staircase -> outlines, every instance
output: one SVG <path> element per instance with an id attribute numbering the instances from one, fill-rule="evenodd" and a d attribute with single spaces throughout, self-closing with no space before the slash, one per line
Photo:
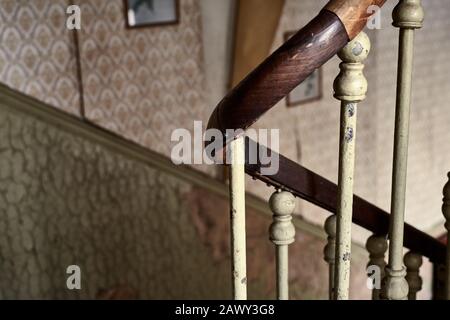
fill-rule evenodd
<path id="1" fill-rule="evenodd" d="M 269 201 L 273 214 L 273 221 L 270 231 L 270 239 L 275 246 L 276 261 L 277 299 L 284 300 L 289 299 L 288 272 L 288 247 L 295 241 L 295 230 L 292 220 L 296 196 L 327 210 L 332 214 L 324 226 L 328 236 L 328 243 L 324 250 L 325 260 L 329 265 L 329 299 L 349 300 L 352 222 L 374 233 L 367 242 L 370 259 L 367 270 L 374 282 L 372 299 L 405 300 L 414 300 L 422 287 L 422 280 L 419 273 L 423 257 L 428 257 L 438 271 L 434 281 L 434 298 L 450 299 L 450 255 L 442 243 L 409 225 L 404 223 L 409 125 L 412 84 L 414 33 L 423 25 L 424 13 L 420 0 L 400 0 L 393 12 L 393 26 L 399 28 L 399 50 L 391 208 L 390 214 L 353 194 L 357 107 L 365 98 L 368 85 L 363 73 L 363 63 L 370 51 L 370 41 L 367 35 L 362 31 L 370 17 L 371 8 L 384 6 L 385 0 L 331 0 L 311 22 L 298 32 L 270 56 L 234 88 L 219 104 L 210 117 L 208 128 L 220 130 L 224 137 L 223 150 L 217 150 L 216 155 L 225 152 L 230 164 L 229 175 L 230 183 L 232 278 L 234 298 L 241 301 L 247 298 L 245 202 L 245 173 L 273 187 L 275 191 Z M 335 98 L 341 102 L 341 124 L 338 181 L 336 185 L 281 155 L 273 157 L 279 170 L 274 174 L 265 174 L 263 169 L 269 164 L 250 160 L 258 157 L 253 151 L 266 148 L 245 136 L 244 132 L 278 102 L 316 70 L 337 53 L 342 62 L 334 86 Z M 448 221 L 450 217 L 450 182 L 444 188 L 443 213 Z M 263 150 L 274 156 L 275 151 Z M 386 263 L 385 256 L 387 250 L 389 255 Z M 410 249 L 404 256 L 404 248 Z M 450 229 L 447 221 L 446 228 Z"/>

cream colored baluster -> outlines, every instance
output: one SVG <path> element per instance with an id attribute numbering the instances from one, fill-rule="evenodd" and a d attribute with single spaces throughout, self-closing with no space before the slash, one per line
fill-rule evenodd
<path id="1" fill-rule="evenodd" d="M 423 263 L 422 256 L 418 254 L 412 252 L 408 252 L 404 258 L 404 262 L 406 266 L 407 270 L 406 280 L 407 280 L 409 288 L 408 300 L 416 300 L 417 293 L 422 289 L 422 279 L 419 274 L 419 270 Z"/>
<path id="2" fill-rule="evenodd" d="M 340 300 L 345 300 L 349 298 L 350 269 L 351 241 L 352 213 L 353 201 L 353 185 L 355 150 L 356 128 L 357 103 L 365 99 L 367 88 L 367 81 L 362 73 L 364 66 L 362 63 L 367 57 L 370 50 L 370 41 L 366 34 L 362 32 L 337 54 L 343 61 L 340 66 L 341 71 L 334 83 L 335 97 L 341 101 L 341 117 L 340 140 L 338 187 L 337 222 L 337 239 L 336 254 L 335 277 L 335 299 Z"/>
<path id="3" fill-rule="evenodd" d="M 231 161 L 230 178 L 231 235 L 232 265 L 233 291 L 234 299 L 239 300 L 247 300 L 247 294 L 246 259 L 246 237 L 245 214 L 245 144 L 243 136 L 234 140 L 229 144 Z"/>
<path id="4" fill-rule="evenodd" d="M 399 54 L 396 107 L 394 145 L 394 158 L 392 187 L 389 243 L 389 263 L 386 269 L 387 276 L 385 285 L 386 287 L 386 298 L 392 300 L 406 300 L 408 295 L 408 285 L 405 279 L 406 272 L 402 262 L 403 254 L 403 241 L 407 163 L 409 132 L 409 127 L 411 94 L 413 58 L 414 29 L 422 27 L 422 24 L 424 15 L 420 0 L 401 0 L 394 10 L 393 15 L 393 25 L 400 28 Z"/>
<path id="5" fill-rule="evenodd" d="M 326 219 L 325 224 L 325 231 L 328 236 L 327 240 L 328 240 L 327 244 L 324 249 L 324 259 L 329 265 L 329 299 L 332 300 L 334 299 L 334 279 L 335 265 L 336 231 L 336 215 L 331 215 Z"/>
<path id="6" fill-rule="evenodd" d="M 380 272 L 379 276 L 380 276 L 379 282 L 381 285 L 381 280 L 385 277 L 385 269 L 386 265 L 385 258 L 385 254 L 388 248 L 386 237 L 373 235 L 368 238 L 366 243 L 366 247 L 369 253 L 369 257 L 370 259 L 367 267 L 376 266 Z M 375 287 L 372 291 L 372 300 L 380 300 L 381 287 Z"/>
<path id="7" fill-rule="evenodd" d="M 294 242 L 295 238 L 295 228 L 292 222 L 292 217 L 295 207 L 295 198 L 291 193 L 283 191 L 276 191 L 271 197 L 269 201 L 271 209 L 273 213 L 273 222 L 270 227 L 270 240 L 276 245 L 276 262 L 277 284 L 277 298 L 280 300 L 289 300 L 288 270 L 288 246 Z"/>
<path id="8" fill-rule="evenodd" d="M 450 300 L 450 172 L 448 175 L 449 180 L 444 187 L 443 192 L 443 200 L 442 211 L 446 220 L 445 226 L 448 232 L 447 235 L 447 254 L 446 259 L 445 282 L 445 299 Z"/>

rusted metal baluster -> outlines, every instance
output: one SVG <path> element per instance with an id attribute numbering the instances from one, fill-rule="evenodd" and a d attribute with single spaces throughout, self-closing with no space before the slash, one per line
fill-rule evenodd
<path id="1" fill-rule="evenodd" d="M 406 186 L 410 111 L 412 84 L 414 31 L 414 29 L 421 28 L 423 23 L 424 15 L 420 0 L 401 0 L 395 8 L 393 12 L 393 25 L 400 28 L 399 53 L 397 91 L 395 124 L 394 151 L 394 158 L 391 203 L 390 229 L 389 236 L 389 263 L 386 269 L 387 276 L 385 286 L 386 291 L 385 294 L 387 299 L 392 300 L 406 300 L 408 296 L 408 282 L 405 280 L 406 272 L 403 262 L 403 240 Z"/>
<path id="2" fill-rule="evenodd" d="M 340 149 L 339 155 L 338 195 L 337 214 L 336 233 L 337 237 L 335 271 L 335 294 L 334 298 L 338 300 L 347 300 L 349 296 L 350 270 L 351 240 L 352 215 L 353 203 L 353 188 L 356 130 L 357 103 L 366 98 L 367 82 L 363 74 L 364 65 L 362 63 L 367 57 L 370 50 L 370 40 L 363 31 L 358 36 L 346 45 L 337 55 L 344 61 L 340 64 L 341 71 L 334 83 L 335 98 L 341 101 Z"/>

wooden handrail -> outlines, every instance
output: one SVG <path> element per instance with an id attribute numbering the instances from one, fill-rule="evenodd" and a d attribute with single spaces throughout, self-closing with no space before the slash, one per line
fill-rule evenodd
<path id="1" fill-rule="evenodd" d="M 279 155 L 279 169 L 277 174 L 268 176 L 261 174 L 261 169 L 270 166 L 271 164 L 262 165 L 258 160 L 256 164 L 250 164 L 246 161 L 246 173 L 255 178 L 277 188 L 283 189 L 292 193 L 296 196 L 314 204 L 334 214 L 336 213 L 337 199 L 338 190 L 337 185 L 281 155 Z M 363 199 L 355 195 L 353 201 L 353 222 L 358 225 L 378 235 L 387 235 L 389 228 L 389 214 L 383 210 Z M 415 252 L 427 257 L 434 263 L 440 263 L 445 264 L 446 250 L 446 246 L 429 235 L 405 223 L 404 228 L 404 246 Z M 272 155 L 271 159 L 277 159 L 276 153 L 265 147 L 258 144 L 250 139 L 246 138 L 246 150 L 260 150 L 258 153 Z"/>
<path id="2" fill-rule="evenodd" d="M 292 37 L 261 64 L 234 88 L 229 93 L 219 104 L 214 111 L 209 120 L 208 128 L 219 129 L 224 135 L 227 129 L 240 129 L 245 130 L 302 82 L 318 68 L 331 58 L 363 29 L 370 16 L 367 12 L 371 5 L 382 6 L 386 0 L 332 0 L 326 6 L 314 19 Z M 226 136 L 225 144 L 231 140 L 234 136 Z"/>

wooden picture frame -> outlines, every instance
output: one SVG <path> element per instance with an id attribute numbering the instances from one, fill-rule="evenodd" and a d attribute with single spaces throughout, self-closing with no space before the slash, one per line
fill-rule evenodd
<path id="1" fill-rule="evenodd" d="M 179 0 L 124 0 L 124 11 L 126 26 L 129 29 L 174 25 L 178 24 L 180 19 L 180 5 Z M 132 6 L 139 5 L 138 10 L 143 10 L 138 19 L 138 14 L 132 12 L 136 9 Z M 158 17 L 158 12 L 151 14 L 150 10 L 160 10 L 160 17 Z M 143 17 L 147 11 L 147 18 Z"/>
<path id="2" fill-rule="evenodd" d="M 306 104 L 315 101 L 322 99 L 323 95 L 322 86 L 323 88 L 323 79 L 322 68 L 318 68 L 311 76 L 304 80 L 304 82 L 294 89 L 289 94 L 286 98 L 286 105 L 289 107 L 293 107 Z M 296 33 L 291 31 L 284 34 L 284 41 L 287 41 L 292 36 Z"/>

